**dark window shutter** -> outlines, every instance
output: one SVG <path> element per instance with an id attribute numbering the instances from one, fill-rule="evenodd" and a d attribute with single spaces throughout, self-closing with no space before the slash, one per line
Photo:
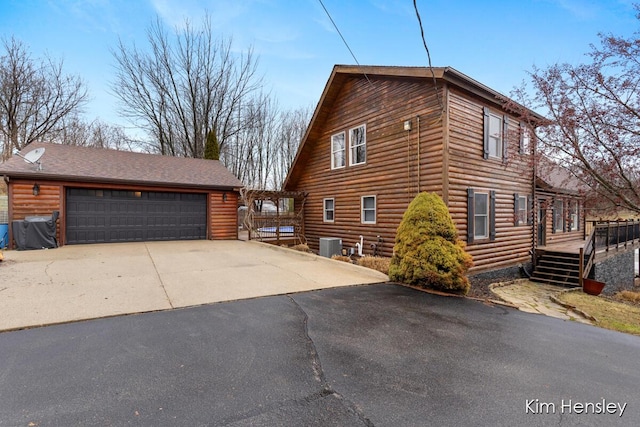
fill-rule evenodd
<path id="1" fill-rule="evenodd" d="M 503 161 L 507 160 L 509 130 L 508 131 L 509 125 L 509 119 L 506 115 L 503 118 L 503 133 L 502 137 L 503 147 Z"/>
<path id="2" fill-rule="evenodd" d="M 580 202 L 577 200 L 575 201 L 576 205 L 576 211 L 577 215 L 576 216 L 577 226 L 577 230 L 581 230 L 581 225 L 580 227 L 581 222 L 580 209 Z"/>
<path id="3" fill-rule="evenodd" d="M 488 160 L 489 156 L 489 121 L 490 123 L 489 116 L 489 109 L 488 107 L 484 107 L 484 133 L 483 154 L 483 158 Z"/>
<path id="4" fill-rule="evenodd" d="M 552 234 L 555 234 L 556 232 L 556 205 L 554 200 L 552 211 Z"/>
<path id="5" fill-rule="evenodd" d="M 519 225 L 519 195 L 518 193 L 514 193 L 514 225 L 517 226 Z"/>
<path id="6" fill-rule="evenodd" d="M 474 188 L 468 188 L 467 191 L 467 244 L 473 243 L 474 237 Z"/>
<path id="7" fill-rule="evenodd" d="M 496 227 L 495 220 L 496 214 L 495 210 L 496 200 L 496 192 L 494 191 L 490 191 L 490 240 L 492 241 L 496 239 Z"/>
<path id="8" fill-rule="evenodd" d="M 527 199 L 527 225 L 532 225 L 533 223 L 533 219 L 535 212 L 534 210 L 532 196 L 528 194 Z"/>

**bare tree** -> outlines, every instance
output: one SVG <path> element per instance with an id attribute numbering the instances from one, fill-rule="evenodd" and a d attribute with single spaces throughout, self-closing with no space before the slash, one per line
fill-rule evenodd
<path id="1" fill-rule="evenodd" d="M 122 127 L 106 123 L 97 119 L 91 122 L 87 122 L 75 115 L 64 118 L 64 126 L 59 130 L 52 133 L 50 141 L 62 144 L 91 147 L 106 148 L 124 151 L 135 151 L 138 147 L 135 141 L 127 135 Z"/>
<path id="2" fill-rule="evenodd" d="M 277 125 L 276 136 L 276 144 L 273 162 L 269 174 L 271 182 L 271 187 L 275 189 L 281 189 L 285 179 L 296 155 L 297 151 L 307 129 L 311 117 L 312 111 L 310 107 L 302 107 L 297 109 L 287 110 L 280 113 Z"/>
<path id="3" fill-rule="evenodd" d="M 206 16 L 200 29 L 193 28 L 187 21 L 183 29 L 176 29 L 172 38 L 158 18 L 147 31 L 148 51 L 125 46 L 121 40 L 113 54 L 116 61 L 116 76 L 112 86 L 113 91 L 122 103 L 121 113 L 135 124 L 145 130 L 155 151 L 167 155 L 203 158 L 207 133 L 215 129 L 220 149 L 224 150 L 225 145 L 243 129 L 243 108 L 261 85 L 261 79 L 257 75 L 257 62 L 250 48 L 246 53 L 237 55 L 233 53 L 231 39 L 216 38 L 212 30 L 210 18 Z"/>
<path id="4" fill-rule="evenodd" d="M 564 167 L 590 189 L 590 193 L 598 200 L 607 200 L 612 206 L 640 213 L 640 40 L 638 31 L 629 39 L 600 33 L 600 46 L 592 45 L 588 55 L 590 62 L 582 65 L 557 64 L 544 69 L 534 68 L 531 74 L 534 89 L 533 108 L 538 108 L 548 117 L 549 123 L 537 129 L 541 153 Z"/>
<path id="5" fill-rule="evenodd" d="M 33 141 L 48 139 L 52 133 L 60 130 L 64 125 L 64 118 L 78 113 L 87 101 L 87 91 L 80 77 L 64 74 L 62 61 L 56 62 L 48 57 L 42 60 L 36 60 L 31 57 L 24 44 L 14 38 L 3 40 L 4 53 L 0 58 L 0 142 L 2 146 L 2 160 L 9 158 L 14 150 L 20 150 Z"/>

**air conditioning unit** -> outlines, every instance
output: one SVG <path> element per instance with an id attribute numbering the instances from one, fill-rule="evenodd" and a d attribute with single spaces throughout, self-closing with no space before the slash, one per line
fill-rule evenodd
<path id="1" fill-rule="evenodd" d="M 338 238 L 320 238 L 319 240 L 320 256 L 330 258 L 334 255 L 341 255 L 342 249 L 342 239 Z"/>

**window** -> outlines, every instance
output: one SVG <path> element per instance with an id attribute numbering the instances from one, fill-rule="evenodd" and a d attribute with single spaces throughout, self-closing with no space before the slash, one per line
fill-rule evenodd
<path id="1" fill-rule="evenodd" d="M 525 124 L 521 122 L 520 125 L 520 146 L 519 150 L 520 154 L 530 154 L 531 146 L 531 129 Z"/>
<path id="2" fill-rule="evenodd" d="M 365 224 L 376 224 L 376 196 L 363 196 L 361 200 L 361 222 Z"/>
<path id="3" fill-rule="evenodd" d="M 476 193 L 474 199 L 474 238 L 489 238 L 489 202 L 487 193 Z"/>
<path id="4" fill-rule="evenodd" d="M 570 229 L 571 231 L 575 231 L 579 230 L 579 221 L 578 206 L 578 202 L 574 201 L 571 206 L 570 209 L 571 214 L 570 217 L 571 225 Z"/>
<path id="5" fill-rule="evenodd" d="M 486 159 L 491 158 L 503 158 L 506 147 L 504 139 L 508 122 L 505 117 L 495 114 L 485 107 L 484 112 L 484 153 L 483 157 Z"/>
<path id="6" fill-rule="evenodd" d="M 565 231 L 564 210 L 564 202 L 561 200 L 554 200 L 553 216 L 553 220 L 554 224 L 553 229 L 554 232 L 561 232 Z"/>
<path id="7" fill-rule="evenodd" d="M 492 241 L 496 239 L 495 214 L 495 205 L 496 195 L 495 191 L 481 192 L 477 192 L 472 188 L 467 188 L 468 197 L 467 210 L 467 244 L 473 243 L 475 239 L 488 239 Z"/>
<path id="8" fill-rule="evenodd" d="M 350 129 L 349 133 L 350 153 L 350 165 L 354 165 L 363 164 L 366 162 L 366 125 L 361 125 L 357 127 Z"/>
<path id="9" fill-rule="evenodd" d="M 345 158 L 345 132 L 339 133 L 331 136 L 331 148 L 332 152 L 331 161 L 331 169 L 335 169 L 345 167 L 346 163 Z"/>
<path id="10" fill-rule="evenodd" d="M 329 199 L 324 199 L 324 206 L 323 210 L 324 212 L 323 217 L 323 221 L 326 222 L 334 222 L 335 212 L 335 202 L 333 198 L 327 198 Z"/>
<path id="11" fill-rule="evenodd" d="M 514 208 L 515 220 L 515 225 L 522 225 L 529 224 L 528 211 L 527 207 L 528 205 L 528 198 L 525 196 L 521 196 L 516 193 L 514 195 L 514 202 L 515 204 Z"/>

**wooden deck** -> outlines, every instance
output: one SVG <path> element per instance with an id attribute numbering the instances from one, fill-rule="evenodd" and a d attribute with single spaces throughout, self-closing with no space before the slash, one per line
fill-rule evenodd
<path id="1" fill-rule="evenodd" d="M 575 240 L 573 241 L 564 242 L 542 246 L 538 246 L 535 250 L 542 251 L 562 252 L 565 253 L 577 254 L 580 252 L 580 248 L 584 248 L 588 240 Z"/>

